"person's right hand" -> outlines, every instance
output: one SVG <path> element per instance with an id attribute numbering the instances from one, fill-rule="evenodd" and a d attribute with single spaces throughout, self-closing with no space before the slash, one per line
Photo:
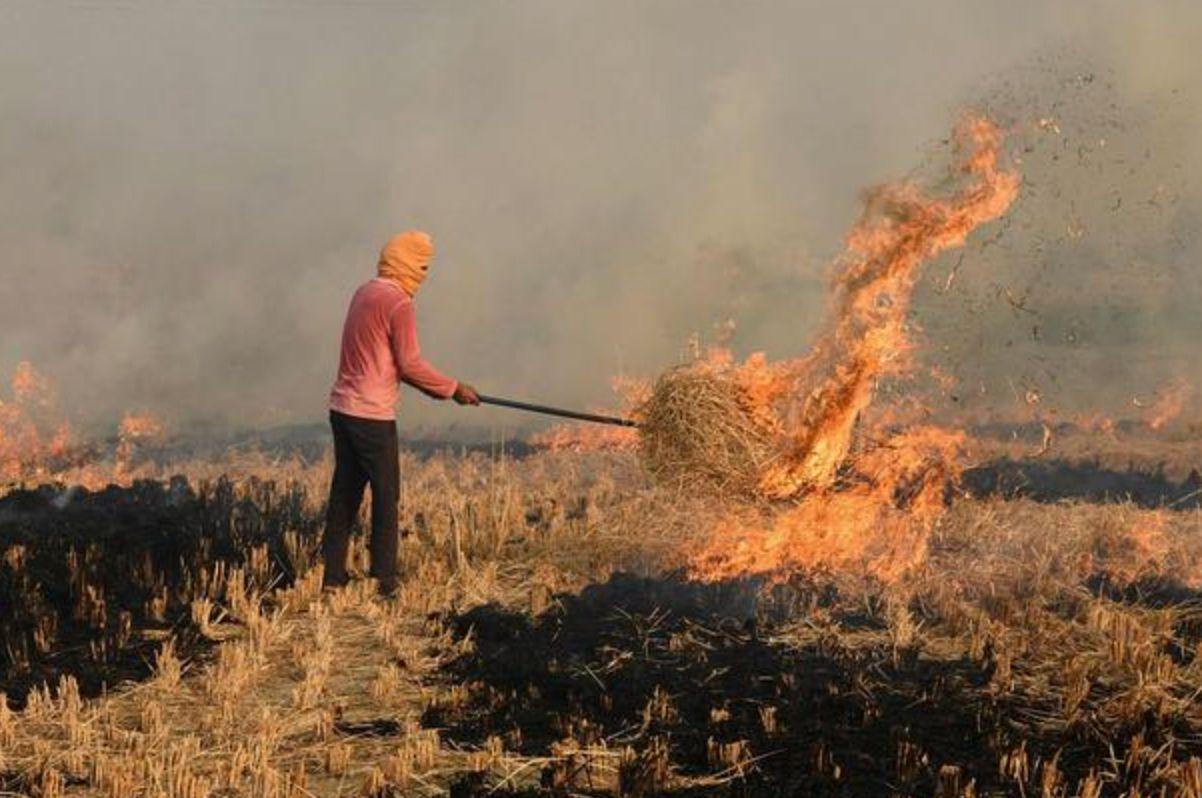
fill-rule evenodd
<path id="1" fill-rule="evenodd" d="M 479 405 L 480 401 L 479 397 L 475 389 L 470 385 L 460 381 L 452 397 L 457 404 L 462 405 Z"/>

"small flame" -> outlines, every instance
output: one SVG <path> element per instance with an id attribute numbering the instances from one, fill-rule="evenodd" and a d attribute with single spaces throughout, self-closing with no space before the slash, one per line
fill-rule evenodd
<path id="1" fill-rule="evenodd" d="M 0 400 L 0 480 L 15 481 L 30 475 L 45 472 L 53 462 L 66 456 L 74 442 L 70 425 L 58 417 L 57 396 L 52 382 L 36 370 L 31 363 L 22 360 L 15 369 L 11 381 L 11 397 L 9 401 Z"/>
<path id="2" fill-rule="evenodd" d="M 118 440 L 116 452 L 116 469 L 119 474 L 128 470 L 132 463 L 138 446 L 162 438 L 164 427 L 161 421 L 150 413 L 135 413 L 127 412 L 123 417 L 118 430 Z"/>
<path id="3" fill-rule="evenodd" d="M 11 483 L 51 477 L 90 487 L 94 487 L 131 478 L 136 473 L 130 468 L 138 447 L 162 439 L 165 425 L 151 413 L 126 413 L 119 425 L 114 459 L 106 464 L 101 463 L 103 450 L 93 445 L 83 445 L 78 441 L 71 425 L 62 415 L 54 382 L 28 362 L 20 362 L 15 369 L 11 381 L 11 398 L 0 400 L 0 482 Z"/>
<path id="4" fill-rule="evenodd" d="M 1110 579 L 1121 585 L 1130 584 L 1145 576 L 1162 572 L 1168 565 L 1173 546 L 1168 533 L 1170 513 L 1161 507 L 1155 510 L 1135 510 L 1126 517 L 1120 515 L 1112 524 L 1100 523 L 1095 537 L 1093 550 L 1085 555 L 1082 564 L 1086 573 L 1101 571 Z M 1193 580 L 1187 575 L 1187 582 Z"/>
<path id="5" fill-rule="evenodd" d="M 1117 423 L 1113 417 L 1100 411 L 1095 410 L 1079 414 L 1073 419 L 1076 426 L 1083 431 L 1089 433 L 1100 433 L 1112 437 L 1116 435 Z"/>
<path id="6" fill-rule="evenodd" d="M 531 436 L 531 444 L 555 451 L 591 452 L 596 451 L 634 451 L 639 443 L 637 429 L 630 427 L 610 426 L 594 424 L 575 423 L 557 425 Z M 629 418 L 635 410 L 645 399 L 650 389 L 646 381 L 626 376 L 616 376 L 611 381 L 611 388 L 621 401 L 622 408 L 618 413 Z M 589 410 L 600 414 L 614 414 L 614 410 L 608 408 Z"/>
<path id="7" fill-rule="evenodd" d="M 632 451 L 638 447 L 638 434 L 633 428 L 627 427 L 575 424 L 561 424 L 532 435 L 530 440 L 533 445 L 553 451 L 588 452 L 609 451 Z"/>
<path id="8" fill-rule="evenodd" d="M 22 361 L 16 366 L 11 382 L 12 396 L 15 403 L 29 407 L 52 407 L 56 402 L 56 393 L 50 380 L 37 372 L 29 361 Z"/>
<path id="9" fill-rule="evenodd" d="M 1147 424 L 1152 430 L 1159 431 L 1181 414 L 1192 395 L 1192 386 L 1183 379 L 1177 378 L 1157 392 L 1156 399 L 1148 410 L 1147 417 Z"/>
<path id="10" fill-rule="evenodd" d="M 124 440 L 132 442 L 142 440 L 154 439 L 162 436 L 164 429 L 162 422 L 156 417 L 149 413 L 126 413 L 123 417 L 119 427 L 118 435 L 120 440 Z"/>

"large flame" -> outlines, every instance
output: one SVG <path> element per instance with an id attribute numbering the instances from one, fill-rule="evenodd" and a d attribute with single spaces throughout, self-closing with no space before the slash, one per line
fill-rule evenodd
<path id="1" fill-rule="evenodd" d="M 1002 132 L 986 118 L 970 115 L 956 129 L 955 141 L 963 157 L 957 168 L 968 180 L 948 198 L 929 197 L 921 187 L 909 182 L 881 186 L 869 193 L 862 217 L 849 233 L 845 256 L 837 263 L 833 284 L 833 321 L 817 344 L 812 357 L 804 361 L 797 378 L 796 422 L 791 426 L 791 451 L 763 476 L 762 489 L 767 496 L 789 497 L 804 489 L 828 488 L 850 452 L 856 421 L 871 402 L 879 378 L 902 373 L 910 366 L 910 343 L 906 334 L 906 318 L 921 265 L 949 248 L 960 246 L 973 229 L 1004 214 L 1019 193 L 1019 175 L 999 167 Z"/>
<path id="2" fill-rule="evenodd" d="M 948 483 L 956 476 L 968 440 L 960 433 L 928 427 L 911 427 L 893 435 L 881 425 L 854 435 L 881 379 L 909 373 L 914 363 L 905 321 L 922 264 L 950 248 L 960 246 L 975 228 L 1004 214 L 1019 194 L 1019 175 L 998 165 L 1003 135 L 991 121 L 976 115 L 965 118 L 955 130 L 957 187 L 946 196 L 933 196 L 912 182 L 883 185 L 869 193 L 863 215 L 847 236 L 846 252 L 836 264 L 832 288 L 832 320 L 809 356 L 784 365 L 763 363 L 756 415 L 773 419 L 786 441 L 782 455 L 771 460 L 763 471 L 757 492 L 769 499 L 796 499 L 793 504 L 749 520 L 746 513 L 732 513 L 693 557 L 692 571 L 701 578 L 724 578 L 743 574 L 782 573 L 799 568 L 852 565 L 881 578 L 894 578 L 924 558 L 927 531 L 942 512 Z"/>

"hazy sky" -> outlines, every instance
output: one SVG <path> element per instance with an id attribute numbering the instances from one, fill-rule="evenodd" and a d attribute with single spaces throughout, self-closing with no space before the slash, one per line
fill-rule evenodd
<path id="1" fill-rule="evenodd" d="M 56 379 L 72 412 L 101 424 L 129 406 L 152 410 L 182 424 L 193 418 L 266 425 L 322 420 L 346 303 L 389 234 L 414 226 L 432 232 L 440 252 L 417 305 L 425 352 L 439 367 L 492 393 L 567 404 L 604 405 L 610 374 L 652 374 L 676 360 L 688 335 L 731 317 L 739 324 L 738 347 L 784 356 L 803 352 L 822 316 L 826 268 L 856 216 L 861 189 L 940 159 L 940 143 L 963 108 L 984 107 L 1023 131 L 1045 113 L 1093 149 L 1085 156 L 1053 136 L 1033 139 L 1022 169 L 1037 190 L 1004 246 L 969 249 L 955 298 L 928 293 L 920 306 L 928 333 L 958 363 L 1004 363 L 1038 382 L 1029 347 L 1043 343 L 1001 288 L 1036 289 L 1029 300 L 1052 335 L 1045 358 L 1092 325 L 1096 347 L 1071 355 L 1083 378 L 1119 370 L 1104 346 L 1160 347 L 1190 368 L 1200 278 L 1197 180 L 1202 174 L 1202 4 L 1191 2 L 877 2 L 871 3 L 605 2 L 69 2 L 0 0 L 0 374 L 26 358 Z M 515 424 L 518 416 L 433 404 L 410 392 L 401 408 L 404 425 Z M 1099 292 L 1082 307 L 1082 280 Z M 1084 232 L 1049 240 L 1079 222 Z"/>

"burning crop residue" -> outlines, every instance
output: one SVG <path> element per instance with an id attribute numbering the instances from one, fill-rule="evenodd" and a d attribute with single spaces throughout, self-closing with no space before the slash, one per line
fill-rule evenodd
<path id="1" fill-rule="evenodd" d="M 834 276 L 835 322 L 815 348 L 815 356 L 801 363 L 793 403 L 797 421 L 790 426 L 791 447 L 787 455 L 761 480 L 762 493 L 777 498 L 796 495 L 804 489 L 828 489 L 850 453 L 856 422 L 871 402 L 878 379 L 904 374 L 911 366 L 906 317 L 921 265 L 946 250 L 963 244 L 972 230 L 1003 215 L 1018 195 L 1019 175 L 998 166 L 1002 137 L 1000 130 L 984 117 L 967 117 L 956 130 L 956 141 L 963 157 L 956 167 L 968 181 L 948 198 L 931 197 L 913 183 L 886 184 L 869 194 L 863 216 L 848 236 L 847 253 Z"/>
<path id="2" fill-rule="evenodd" d="M 784 506 L 730 513 L 692 558 L 692 574 L 706 580 L 732 579 L 747 575 L 784 575 L 799 569 L 851 569 L 878 579 L 892 582 L 925 560 L 929 528 L 943 513 L 946 488 L 955 477 L 968 440 L 960 433 L 936 428 L 915 428 L 857 456 L 848 483 L 817 492 Z"/>
<path id="3" fill-rule="evenodd" d="M 937 195 L 911 181 L 883 185 L 869 192 L 862 216 L 847 237 L 846 252 L 836 263 L 831 286 L 831 322 L 807 356 L 774 362 L 757 352 L 741 362 L 720 346 L 662 375 L 652 386 L 627 381 L 618 387 L 628 413 L 639 421 L 639 431 L 561 425 L 536 440 L 551 449 L 589 450 L 638 448 L 646 469 L 658 483 L 687 488 L 701 487 L 725 497 L 724 515 L 692 558 L 693 574 L 707 580 L 821 567 L 855 567 L 880 578 L 893 579 L 924 559 L 927 533 L 943 511 L 947 490 L 959 475 L 971 440 L 964 432 L 922 424 L 925 409 L 913 394 L 872 406 L 879 384 L 886 379 L 904 380 L 916 371 L 907 319 L 922 265 L 943 252 L 963 245 L 971 231 L 1004 215 L 1019 194 L 1020 176 L 1001 164 L 1003 132 L 985 116 L 967 115 L 956 128 L 953 139 L 957 156 L 946 192 Z"/>
<path id="4" fill-rule="evenodd" d="M 150 412 L 126 412 L 118 424 L 115 435 L 104 440 L 89 439 L 77 434 L 60 405 L 54 381 L 24 360 L 14 370 L 9 398 L 0 398 L 0 485 L 8 489 L 24 484 L 55 481 L 96 489 L 112 483 L 127 484 L 138 477 L 148 449 L 163 445 L 166 427 L 160 418 Z"/>
<path id="5" fill-rule="evenodd" d="M 139 447 L 160 441 L 164 434 L 164 425 L 159 418 L 148 412 L 138 413 L 127 412 L 123 417 L 118 429 L 117 445 L 115 454 L 117 469 L 121 471 L 127 470 L 134 460 Z"/>
<path id="6" fill-rule="evenodd" d="M 51 382 L 33 368 L 31 363 L 24 361 L 17 365 L 11 380 L 11 395 L 8 400 L 0 399 L 0 481 L 11 482 L 28 476 L 42 474 L 48 466 L 65 458 L 69 453 L 73 440 L 71 426 L 62 419 L 58 410 L 56 393 Z"/>
<path id="7" fill-rule="evenodd" d="M 1192 395 L 1192 386 L 1180 377 L 1165 385 L 1158 393 L 1147 413 L 1147 424 L 1153 431 L 1160 431 L 1177 418 L 1185 408 Z"/>
<path id="8" fill-rule="evenodd" d="M 942 511 L 946 489 L 958 474 L 968 440 L 961 432 L 915 425 L 898 434 L 886 425 L 887 412 L 871 425 L 864 420 L 882 378 L 903 378 L 913 371 L 912 345 L 907 332 L 907 316 L 921 266 L 944 251 L 963 245 L 972 230 L 1003 215 L 1019 194 L 1019 175 L 999 165 L 1003 136 L 999 128 L 981 116 L 968 116 L 958 125 L 954 138 L 959 159 L 953 170 L 954 189 L 941 197 L 912 182 L 888 184 L 870 191 L 862 217 L 848 235 L 846 254 L 837 262 L 832 287 L 832 320 L 809 356 L 775 363 L 758 354 L 739 364 L 722 351 L 663 376 L 637 412 L 642 422 L 641 451 L 650 472 L 662 480 L 708 482 L 759 504 L 732 510 L 692 559 L 696 576 L 714 579 L 825 566 L 856 565 L 881 578 L 894 578 L 922 559 L 927 530 Z M 790 503 L 764 510 L 762 500 Z"/>
<path id="9" fill-rule="evenodd" d="M 626 427 L 575 424 L 560 424 L 532 436 L 531 444 L 553 451 L 591 452 L 596 451 L 633 451 L 639 446 L 639 434 L 634 428 Z M 646 399 L 650 389 L 644 381 L 622 376 L 613 378 L 611 388 L 621 399 L 626 408 L 637 406 Z M 607 412 L 598 408 L 597 412 Z"/>

